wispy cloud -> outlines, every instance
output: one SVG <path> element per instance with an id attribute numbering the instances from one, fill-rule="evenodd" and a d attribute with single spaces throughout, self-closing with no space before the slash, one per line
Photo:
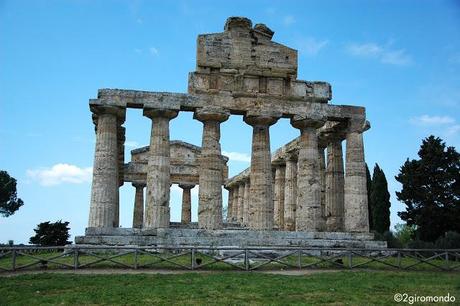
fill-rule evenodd
<path id="1" fill-rule="evenodd" d="M 145 48 L 134 48 L 134 52 L 138 54 L 149 54 L 154 57 L 159 56 L 160 52 L 158 48 L 151 46 L 153 47 Z"/>
<path id="2" fill-rule="evenodd" d="M 291 15 L 288 15 L 283 18 L 283 23 L 285 26 L 289 26 L 295 23 L 296 21 L 295 17 Z"/>
<path id="3" fill-rule="evenodd" d="M 52 186 L 61 184 L 65 183 L 78 184 L 89 182 L 91 181 L 92 171 L 92 167 L 81 168 L 77 166 L 69 164 L 64 163 L 60 163 L 48 168 L 33 169 L 27 170 L 26 175 L 31 179 L 37 181 L 40 185 L 45 186 Z"/>
<path id="4" fill-rule="evenodd" d="M 230 161 L 246 162 L 250 162 L 251 158 L 249 154 L 237 152 L 230 152 L 224 151 L 221 153 L 225 156 L 229 157 Z"/>
<path id="5" fill-rule="evenodd" d="M 297 41 L 297 46 L 299 50 L 300 54 L 304 54 L 308 55 L 313 56 L 317 54 L 324 48 L 329 44 L 329 41 L 325 39 L 318 39 L 311 37 L 306 37 L 308 38 L 303 38 Z"/>
<path id="6" fill-rule="evenodd" d="M 439 116 L 421 115 L 423 116 L 414 117 L 410 119 L 410 123 L 417 125 L 422 125 L 426 126 L 431 125 L 443 125 L 455 123 L 455 119 L 451 117 L 447 116 Z"/>
<path id="7" fill-rule="evenodd" d="M 151 55 L 155 55 L 155 56 L 159 54 L 159 50 L 155 47 L 151 47 L 150 46 L 149 51 Z"/>
<path id="8" fill-rule="evenodd" d="M 136 148 L 140 146 L 138 142 L 134 141 L 125 141 L 125 146 L 129 148 Z"/>
<path id="9" fill-rule="evenodd" d="M 414 117 L 410 119 L 410 123 L 414 125 L 419 129 L 423 129 L 425 133 L 427 132 L 445 137 L 445 140 L 454 144 L 458 142 L 460 134 L 460 124 L 457 120 L 452 117 L 448 116 L 439 116 L 421 115 L 423 116 Z"/>
<path id="10" fill-rule="evenodd" d="M 381 63 L 394 65 L 405 66 L 412 64 L 413 60 L 411 56 L 407 53 L 405 49 L 392 49 L 390 43 L 388 46 L 384 46 L 371 42 L 367 43 L 351 43 L 346 46 L 346 50 L 350 55 L 358 57 L 367 58 L 378 59 Z"/>

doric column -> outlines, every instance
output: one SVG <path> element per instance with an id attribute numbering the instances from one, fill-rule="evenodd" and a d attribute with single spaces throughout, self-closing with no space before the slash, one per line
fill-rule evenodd
<path id="1" fill-rule="evenodd" d="M 143 226 L 144 214 L 144 188 L 146 185 L 142 183 L 132 183 L 132 186 L 135 187 L 135 199 L 134 203 L 133 222 L 133 228 L 142 228 Z"/>
<path id="2" fill-rule="evenodd" d="M 297 195 L 297 162 L 295 154 L 289 154 L 286 160 L 285 177 L 284 207 L 284 230 L 291 231 L 295 231 L 295 219 L 296 215 Z"/>
<path id="3" fill-rule="evenodd" d="M 321 215 L 325 222 L 326 218 L 326 199 L 325 201 L 326 195 L 326 173 L 325 148 L 318 145 L 319 163 L 320 174 L 321 196 Z M 322 229 L 325 231 L 326 227 Z"/>
<path id="4" fill-rule="evenodd" d="M 185 224 L 189 224 L 191 221 L 191 190 L 196 185 L 180 184 L 179 187 L 183 189 L 182 198 L 182 202 L 181 219 L 181 223 Z"/>
<path id="5" fill-rule="evenodd" d="M 274 201 L 274 217 L 275 227 L 281 230 L 284 229 L 284 213 L 285 183 L 285 165 L 276 165 L 275 168 Z"/>
<path id="6" fill-rule="evenodd" d="M 233 187 L 234 191 L 233 192 L 233 199 L 232 204 L 233 202 L 232 209 L 232 222 L 237 222 L 238 216 L 238 201 L 239 191 L 239 187 L 236 183 Z"/>
<path id="7" fill-rule="evenodd" d="M 152 119 L 152 129 L 151 133 L 149 154 L 147 168 L 147 184 L 146 205 L 144 223 L 144 228 L 162 228 L 169 227 L 170 219 L 170 209 L 169 205 L 170 195 L 170 152 L 169 129 L 169 121 L 177 116 L 178 112 L 173 110 L 151 109 L 144 109 L 144 115 Z"/>
<path id="8" fill-rule="evenodd" d="M 199 193 L 198 216 L 198 224 L 199 228 L 208 229 L 217 229 L 222 228 L 222 197 L 223 169 L 224 165 L 221 157 L 220 134 L 220 124 L 229 118 L 229 113 L 224 111 L 220 111 L 206 108 L 195 111 L 194 118 L 202 122 L 203 126 L 202 144 L 200 158 Z"/>
<path id="9" fill-rule="evenodd" d="M 245 185 L 244 183 L 240 183 L 238 186 L 238 205 L 237 218 L 237 222 L 243 225 L 244 206 L 244 195 Z"/>
<path id="10" fill-rule="evenodd" d="M 232 218 L 233 208 L 233 195 L 234 189 L 231 187 L 226 187 L 226 188 L 228 191 L 228 196 L 227 213 L 227 217 L 226 215 L 227 222 L 231 222 Z"/>
<path id="11" fill-rule="evenodd" d="M 88 227 L 112 227 L 116 226 L 115 221 L 117 206 L 117 199 L 119 183 L 118 162 L 118 153 L 117 128 L 120 122 L 124 122 L 125 110 L 118 107 L 104 106 L 91 106 L 91 108 L 96 125 L 96 139 L 95 154 L 93 168 L 93 174 L 90 209 Z"/>
<path id="12" fill-rule="evenodd" d="M 296 231 L 323 231 L 325 228 L 325 221 L 321 213 L 321 186 L 320 169 L 318 151 L 318 142 L 316 130 L 324 124 L 324 121 L 318 118 L 298 118 L 294 117 L 291 121 L 292 125 L 301 131 L 299 146 L 297 187 L 297 200 L 298 200 L 296 212 Z"/>
<path id="13" fill-rule="evenodd" d="M 333 137 L 330 141 L 327 148 L 327 159 L 326 182 L 326 221 L 327 231 L 335 232 L 336 231 L 343 231 L 344 197 L 344 172 L 343 157 L 341 139 L 337 137 Z"/>
<path id="14" fill-rule="evenodd" d="M 122 127 L 123 121 L 119 120 L 118 119 L 117 136 L 118 159 L 118 178 L 119 180 L 118 185 L 116 205 L 114 220 L 114 227 L 119 227 L 120 200 L 119 193 L 120 188 L 124 183 L 124 172 L 123 174 L 124 167 L 124 145 L 126 137 L 125 136 L 126 128 Z"/>
<path id="15" fill-rule="evenodd" d="M 247 179 L 244 184 L 243 203 L 243 224 L 244 226 L 248 226 L 249 220 L 249 214 L 250 188 L 250 183 L 249 179 Z"/>
<path id="16" fill-rule="evenodd" d="M 368 122 L 364 123 L 360 122 L 351 122 L 346 137 L 346 163 L 344 195 L 344 225 L 345 231 L 354 232 L 369 232 L 368 207 L 368 203 L 364 152 L 363 137 L 362 133 L 369 127 Z"/>
<path id="17" fill-rule="evenodd" d="M 270 146 L 269 126 L 276 122 L 278 118 L 270 116 L 245 116 L 244 121 L 253 127 L 250 180 L 250 195 L 249 228 L 260 230 L 273 230 L 273 189 Z"/>

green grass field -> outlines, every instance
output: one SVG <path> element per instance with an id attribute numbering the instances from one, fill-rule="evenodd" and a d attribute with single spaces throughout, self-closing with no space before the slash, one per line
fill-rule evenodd
<path id="1" fill-rule="evenodd" d="M 378 271 L 343 271 L 339 272 L 326 272 L 299 276 L 275 275 L 256 272 L 216 272 L 173 274 L 85 275 L 50 273 L 44 273 L 6 277 L 0 277 L 0 305 L 40 305 L 44 304 L 103 305 L 136 305 L 169 304 L 186 305 L 227 304 L 240 305 L 244 304 L 263 305 L 318 304 L 339 305 L 389 305 L 394 304 L 393 296 L 397 293 L 406 293 L 410 295 L 453 295 L 460 302 L 460 273 L 450 273 Z"/>

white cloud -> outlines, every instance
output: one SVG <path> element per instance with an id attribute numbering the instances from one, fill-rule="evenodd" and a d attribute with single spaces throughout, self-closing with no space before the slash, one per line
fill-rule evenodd
<path id="1" fill-rule="evenodd" d="M 155 55 L 155 56 L 159 54 L 159 50 L 158 49 L 154 47 L 150 47 L 149 50 L 149 51 L 151 55 Z"/>
<path id="2" fill-rule="evenodd" d="M 447 116 L 438 116 L 422 115 L 422 116 L 411 118 L 411 123 L 418 125 L 440 125 L 451 124 L 455 122 L 455 121 L 456 120 L 451 117 Z"/>
<path id="3" fill-rule="evenodd" d="M 283 18 L 283 23 L 285 26 L 289 26 L 296 22 L 295 17 L 291 15 L 288 15 Z"/>
<path id="4" fill-rule="evenodd" d="M 125 141 L 125 146 L 129 148 L 138 148 L 140 146 L 138 142 L 134 141 Z"/>
<path id="5" fill-rule="evenodd" d="M 329 42 L 328 40 L 319 40 L 312 37 L 307 37 L 309 38 L 302 39 L 298 41 L 298 47 L 300 50 L 300 52 L 309 55 L 315 55 L 325 47 Z"/>
<path id="6" fill-rule="evenodd" d="M 27 176 L 33 180 L 38 181 L 40 185 L 47 186 L 52 186 L 64 183 L 68 183 L 77 184 L 89 182 L 91 181 L 92 173 L 92 167 L 81 168 L 77 166 L 63 163 L 59 163 L 49 168 L 43 168 L 37 169 L 27 170 Z"/>
<path id="7" fill-rule="evenodd" d="M 403 66 L 409 65 L 413 63 L 412 56 L 408 55 L 405 49 L 391 49 L 390 46 L 382 46 L 375 43 L 364 43 L 360 44 L 356 43 L 352 43 L 346 46 L 346 51 L 350 54 L 357 57 L 370 58 L 378 59 L 381 63 L 388 64 Z"/>
<path id="8" fill-rule="evenodd" d="M 245 153 L 235 152 L 230 152 L 224 151 L 223 150 L 222 155 L 229 157 L 230 161 L 249 162 L 250 162 L 251 158 L 250 155 L 249 155 Z"/>
<path id="9" fill-rule="evenodd" d="M 355 56 L 370 57 L 375 57 L 381 54 L 382 52 L 382 48 L 376 44 L 374 43 L 366 43 L 364 44 L 351 44 L 347 46 L 347 51 L 351 54 Z"/>
<path id="10" fill-rule="evenodd" d="M 460 133 L 460 124 L 456 124 L 454 125 L 453 125 L 448 128 L 447 129 L 446 134 L 449 136 L 453 136 Z"/>

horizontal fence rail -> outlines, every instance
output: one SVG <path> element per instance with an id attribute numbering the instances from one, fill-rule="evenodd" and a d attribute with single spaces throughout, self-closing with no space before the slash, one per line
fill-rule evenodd
<path id="1" fill-rule="evenodd" d="M 26 246 L 0 247 L 0 273 L 27 270 L 67 269 L 102 269 L 106 268 L 141 269 L 219 270 L 240 270 L 244 271 L 265 270 L 301 269 L 355 269 L 360 268 L 373 269 L 460 271 L 460 249 L 361 249 L 290 247 L 201 247 L 167 246 L 130 247 L 122 246 L 78 246 L 72 245 L 63 247 L 46 247 Z"/>

